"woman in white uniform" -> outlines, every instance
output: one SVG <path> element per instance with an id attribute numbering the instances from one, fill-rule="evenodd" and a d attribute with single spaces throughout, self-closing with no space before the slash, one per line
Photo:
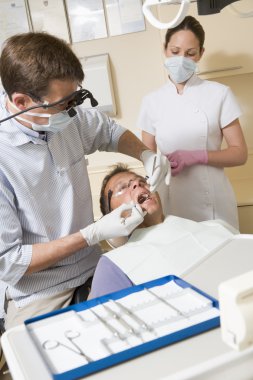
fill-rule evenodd
<path id="1" fill-rule="evenodd" d="M 199 22 L 193 16 L 188 16 L 176 27 L 168 30 L 166 34 L 164 48 L 166 58 L 165 65 L 169 74 L 169 81 L 158 90 L 146 96 L 143 101 L 137 126 L 142 130 L 142 140 L 152 151 L 160 150 L 171 162 L 172 176 L 169 193 L 165 202 L 170 206 L 166 208 L 170 214 L 198 221 L 214 219 L 222 219 L 238 229 L 238 218 L 236 201 L 233 190 L 224 172 L 224 167 L 230 167 L 244 164 L 247 159 L 247 148 L 239 121 L 241 112 L 236 100 L 231 91 L 228 87 L 219 83 L 200 79 L 196 74 L 196 64 L 204 53 L 204 43 L 205 33 Z M 223 137 L 226 143 L 226 147 L 221 149 Z"/>

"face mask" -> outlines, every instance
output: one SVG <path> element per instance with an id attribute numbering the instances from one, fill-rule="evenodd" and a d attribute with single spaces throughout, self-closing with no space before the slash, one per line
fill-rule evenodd
<path id="1" fill-rule="evenodd" d="M 175 56 L 166 59 L 164 64 L 169 73 L 170 78 L 175 82 L 177 83 L 181 83 L 186 81 L 196 72 L 197 66 L 195 62 L 191 59 L 187 58 L 183 56 Z"/>
<path id="2" fill-rule="evenodd" d="M 43 125 L 32 122 L 25 119 L 20 116 L 16 116 L 17 119 L 27 123 L 31 125 L 32 129 L 36 131 L 44 131 L 48 132 L 49 131 L 55 133 L 59 132 L 66 128 L 71 122 L 72 121 L 70 117 L 66 111 L 62 111 L 53 115 L 45 113 L 40 113 L 26 112 L 26 115 L 30 116 L 34 116 L 44 118 L 48 118 L 48 124 L 43 124 Z M 20 111 L 20 110 L 12 103 L 12 104 L 16 110 Z"/>

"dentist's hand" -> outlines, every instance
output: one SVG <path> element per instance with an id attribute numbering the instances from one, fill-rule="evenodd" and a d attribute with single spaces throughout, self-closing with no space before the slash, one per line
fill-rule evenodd
<path id="1" fill-rule="evenodd" d="M 147 182 L 150 186 L 150 192 L 154 192 L 160 183 L 164 180 L 166 185 L 169 185 L 171 174 L 171 169 L 170 164 L 166 158 L 166 156 L 164 156 L 159 153 L 155 153 L 150 150 L 146 150 L 142 152 L 141 157 L 140 157 L 143 163 L 146 172 L 148 177 L 148 181 Z"/>
<path id="2" fill-rule="evenodd" d="M 88 226 L 80 231 L 89 246 L 96 244 L 100 241 L 122 236 L 128 236 L 138 225 L 142 223 L 144 219 L 145 213 L 138 204 L 131 203 L 127 204 L 123 204 L 119 207 L 108 214 L 104 216 L 96 222 Z M 122 217 L 122 213 L 125 211 L 130 211 L 131 215 L 125 218 Z"/>
<path id="3" fill-rule="evenodd" d="M 183 150 L 177 150 L 167 155 L 167 157 L 170 162 L 172 175 L 174 176 L 180 173 L 185 167 L 189 167 L 196 164 L 207 164 L 208 162 L 208 154 L 206 150 L 197 150 L 193 151 Z"/>

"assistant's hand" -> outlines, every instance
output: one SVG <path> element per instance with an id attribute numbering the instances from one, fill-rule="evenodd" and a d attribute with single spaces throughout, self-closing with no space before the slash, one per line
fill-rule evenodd
<path id="1" fill-rule="evenodd" d="M 185 167 L 189 167 L 196 164 L 207 164 L 208 160 L 208 154 L 206 150 L 196 150 L 192 151 L 184 150 L 177 150 L 167 155 L 167 157 L 170 162 L 172 175 L 174 176 L 180 173 Z"/>
<path id="2" fill-rule="evenodd" d="M 165 156 L 164 156 L 159 153 L 155 153 L 150 150 L 146 150 L 142 152 L 141 157 L 144 167 L 148 177 L 148 181 L 147 182 L 150 186 L 150 192 L 154 192 L 160 183 L 164 180 L 166 185 L 169 185 L 171 174 L 171 170 L 170 165 L 168 161 Z"/>
<path id="3" fill-rule="evenodd" d="M 89 246 L 96 244 L 101 241 L 121 236 L 128 236 L 138 225 L 142 223 L 144 219 L 145 213 L 138 204 L 131 203 L 127 204 L 123 204 L 119 207 L 108 214 L 104 216 L 96 222 L 88 226 L 80 231 L 84 238 L 87 242 Z M 131 215 L 125 218 L 122 217 L 122 213 L 125 211 L 130 211 Z"/>

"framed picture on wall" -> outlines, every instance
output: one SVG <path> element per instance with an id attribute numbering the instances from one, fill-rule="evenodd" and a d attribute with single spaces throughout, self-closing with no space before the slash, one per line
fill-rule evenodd
<path id="1" fill-rule="evenodd" d="M 90 40 L 96 39 L 103 38 L 107 37 L 107 31 L 104 10 L 103 4 L 103 0 L 66 0 L 66 5 L 68 14 L 70 29 L 72 43 Z"/>
<path id="2" fill-rule="evenodd" d="M 108 28 L 110 36 L 120 35 L 123 34 L 137 32 L 145 30 L 145 25 L 144 16 L 142 10 L 142 0 L 105 0 L 105 5 L 107 14 L 107 18 Z"/>
<path id="3" fill-rule="evenodd" d="M 101 111 L 105 113 L 110 116 L 115 116 L 117 111 L 116 106 L 111 72 L 109 54 L 102 54 L 100 55 L 90 56 L 88 57 L 80 58 L 83 68 L 85 74 L 85 78 L 82 86 L 92 92 L 93 95 L 98 102 L 97 108 Z M 87 98 L 84 102 L 82 106 L 85 108 L 90 108 L 90 102 Z"/>
<path id="4" fill-rule="evenodd" d="M 70 42 L 68 26 L 65 9 L 64 5 L 63 0 L 28 0 L 30 11 L 32 26 L 34 31 L 39 32 L 45 31 L 60 38 L 66 40 L 64 41 Z"/>

